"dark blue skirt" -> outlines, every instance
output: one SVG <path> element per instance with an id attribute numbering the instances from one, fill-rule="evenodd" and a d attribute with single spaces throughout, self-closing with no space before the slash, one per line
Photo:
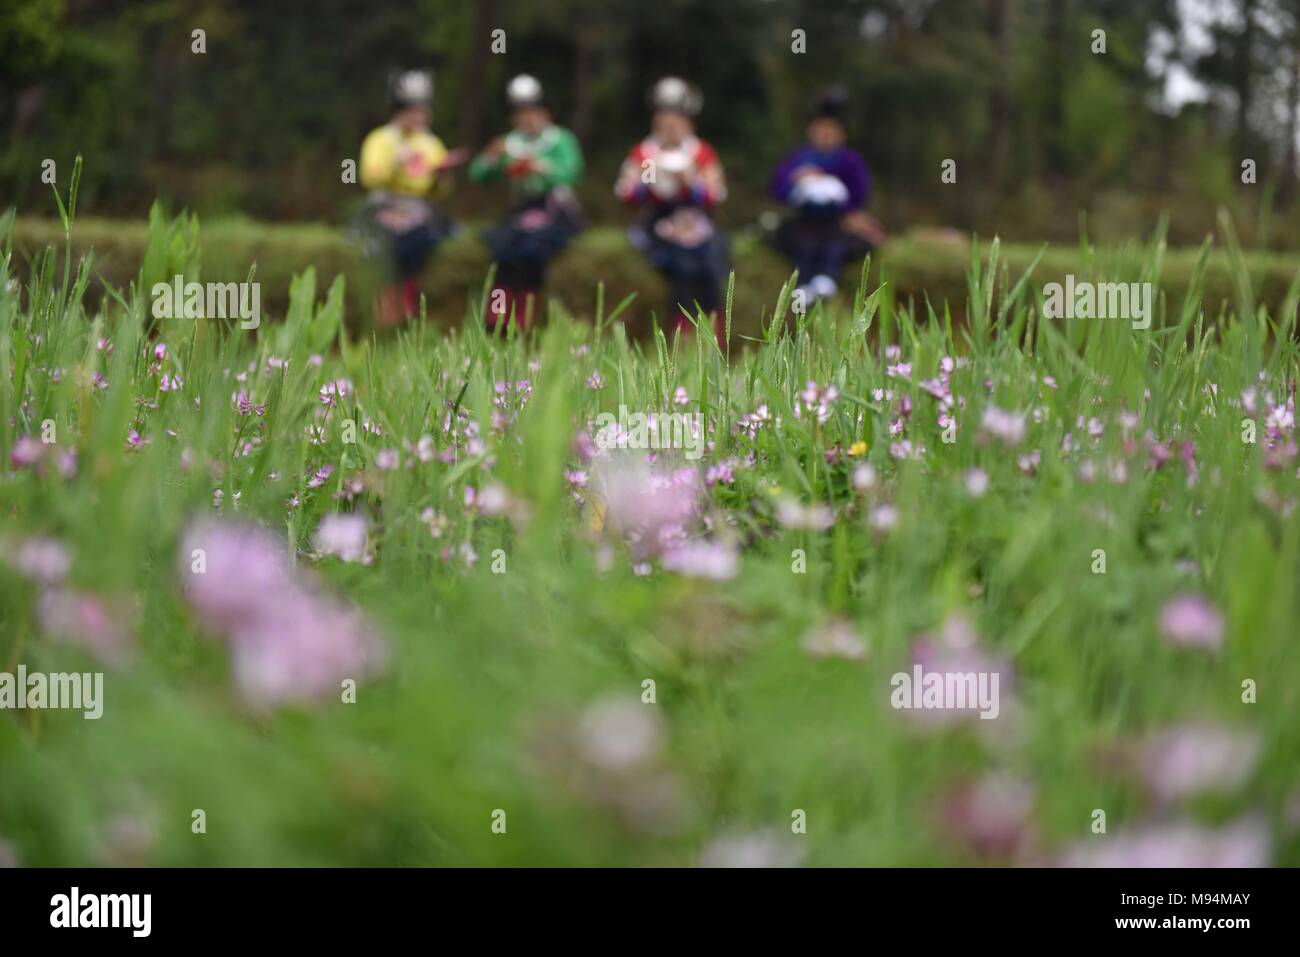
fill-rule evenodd
<path id="1" fill-rule="evenodd" d="M 573 200 L 553 194 L 529 197 L 515 204 L 499 224 L 484 231 L 481 236 L 496 263 L 506 265 L 510 264 L 545 265 L 558 255 L 582 229 L 582 215 Z"/>

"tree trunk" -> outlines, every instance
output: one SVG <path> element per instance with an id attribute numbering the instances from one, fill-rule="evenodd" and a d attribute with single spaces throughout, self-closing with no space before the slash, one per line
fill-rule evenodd
<path id="1" fill-rule="evenodd" d="M 1249 125 L 1249 117 L 1253 93 L 1251 54 L 1254 43 L 1254 15 L 1256 0 L 1241 0 L 1240 8 L 1243 24 L 1235 57 L 1233 86 L 1238 100 L 1236 140 L 1240 158 L 1251 158 L 1251 137 Z"/>
<path id="2" fill-rule="evenodd" d="M 1012 55 L 1012 47 L 1010 27 L 1010 0 L 988 0 L 988 16 L 990 33 L 997 56 L 997 77 L 989 104 L 990 124 L 989 152 L 990 156 L 990 180 L 995 189 L 1000 190 L 1006 182 L 1008 157 L 1010 145 L 1011 98 L 1010 85 L 1010 66 Z"/>
<path id="3" fill-rule="evenodd" d="M 572 111 L 569 126 L 580 142 L 587 142 L 591 133 L 593 108 L 592 81 L 598 28 L 590 17 L 583 20 L 577 27 L 575 34 L 575 46 L 572 83 L 573 87 Z"/>
<path id="4" fill-rule="evenodd" d="M 1049 59 L 1045 72 L 1048 85 L 1044 135 L 1046 173 L 1049 180 L 1059 182 L 1066 175 L 1065 138 L 1066 87 L 1069 57 L 1068 42 L 1068 0 L 1048 0 L 1045 52 Z"/>
<path id="5" fill-rule="evenodd" d="M 495 15 L 495 0 L 476 0 L 473 20 L 472 39 L 464 67 L 459 130 L 460 144 L 476 148 L 483 143 L 484 117 L 484 94 L 490 51 L 490 32 L 493 27 Z"/>

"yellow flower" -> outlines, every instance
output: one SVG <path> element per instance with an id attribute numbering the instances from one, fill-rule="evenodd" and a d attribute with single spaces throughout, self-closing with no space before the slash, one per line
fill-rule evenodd
<path id="1" fill-rule="evenodd" d="M 598 533 L 604 530 L 607 508 L 605 500 L 598 494 L 594 492 L 590 496 L 588 515 L 588 525 L 591 531 Z"/>
<path id="2" fill-rule="evenodd" d="M 848 448 L 848 454 L 855 457 L 860 456 L 866 453 L 868 446 L 864 441 L 856 441 Z"/>

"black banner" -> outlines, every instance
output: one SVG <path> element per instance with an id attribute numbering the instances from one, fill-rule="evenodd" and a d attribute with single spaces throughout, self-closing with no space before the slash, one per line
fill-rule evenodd
<path id="1" fill-rule="evenodd" d="M 519 928 L 539 943 L 548 932 L 612 942 L 625 935 L 661 934 L 665 927 L 700 925 L 733 941 L 768 933 L 781 925 L 833 931 L 838 924 L 894 934 L 917 934 L 929 944 L 945 940 L 1039 941 L 1041 931 L 1055 931 L 1062 940 L 1135 937 L 1149 943 L 1197 936 L 1229 946 L 1243 934 L 1286 931 L 1294 924 L 1295 871 L 1161 870 L 747 870 L 273 870 L 32 870 L 0 871 L 0 911 L 7 943 L 77 936 L 81 942 L 241 943 L 246 942 L 363 943 L 425 935 L 433 928 L 496 936 Z"/>

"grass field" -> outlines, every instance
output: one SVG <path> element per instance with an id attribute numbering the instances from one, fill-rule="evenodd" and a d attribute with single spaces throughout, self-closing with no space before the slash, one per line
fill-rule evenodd
<path id="1" fill-rule="evenodd" d="M 73 257 L 91 256 L 87 300 L 96 307 L 106 285 L 121 289 L 142 277 L 147 286 L 174 273 L 163 271 L 183 262 L 192 278 L 225 282 L 245 280 L 252 263 L 263 286 L 263 305 L 283 314 L 293 276 L 312 266 L 324 282 L 345 275 L 346 321 L 354 332 L 368 329 L 374 279 L 344 230 L 330 224 L 270 224 L 238 219 L 203 221 L 201 249 L 197 247 L 198 219 L 184 215 L 173 219 L 156 209 L 152 229 L 146 220 L 79 219 L 71 233 Z M 622 316 L 633 339 L 648 340 L 652 312 L 667 296 L 658 274 L 630 247 L 622 228 L 605 225 L 586 230 L 551 266 L 545 291 L 578 317 L 592 320 L 598 281 L 613 303 L 635 293 L 637 298 Z M 1240 277 L 1249 276 L 1254 298 L 1278 315 L 1298 271 L 1293 255 L 1251 250 L 1233 261 L 1221 243 L 1201 248 L 1170 248 L 1160 251 L 1159 287 L 1176 309 L 1190 293 L 1198 299 L 1209 319 L 1218 320 L 1239 302 Z M 972 238 L 950 231 L 916 228 L 896 236 L 871 258 L 870 287 L 882 287 L 882 303 L 911 304 L 923 316 L 928 304 L 941 314 L 965 315 Z M 1136 278 L 1130 274 L 1165 233 L 1161 228 L 1150 238 L 1120 246 L 1095 245 L 1085 239 L 1073 247 L 1001 244 L 1000 260 L 1017 278 L 1033 266 L 1036 285 L 1060 280 L 1068 273 L 1097 279 Z M 490 256 L 477 235 L 481 224 L 469 224 L 439 248 L 420 281 L 428 296 L 427 315 L 445 329 L 460 324 L 490 265 Z M 789 271 L 790 266 L 769 247 L 757 226 L 730 226 L 736 282 L 734 320 L 737 333 L 758 337 Z M 50 244 L 64 246 L 63 226 L 57 218 L 18 217 L 13 231 L 16 257 L 20 263 L 39 255 Z"/>
<path id="2" fill-rule="evenodd" d="M 0 309 L 0 669 L 104 673 L 100 719 L 72 710 L 8 710 L 0 715 L 0 857 L 30 865 L 501 864 L 1300 864 L 1300 655 L 1296 655 L 1300 547 L 1294 414 L 1296 285 L 1268 309 L 1235 247 L 1215 260 L 1231 282 L 1231 308 L 1206 303 L 1207 259 L 1184 255 L 1184 294 L 1160 297 L 1150 330 L 1115 320 L 1040 320 L 1043 277 L 991 247 L 965 250 L 963 321 L 899 299 L 870 279 L 842 302 L 793 315 L 788 284 L 758 309 L 736 288 L 721 349 L 708 336 L 630 340 L 615 296 L 589 275 L 590 322 L 557 309 L 528 337 L 486 338 L 472 306 L 459 327 L 420 323 L 382 340 L 347 331 L 344 289 L 300 275 L 284 310 L 250 332 L 220 321 L 152 318 L 149 277 L 196 273 L 204 240 L 195 227 L 158 217 L 141 242 L 139 283 L 83 306 L 92 275 L 70 259 L 62 230 L 30 266 L 12 254 L 13 214 L 1 222 Z M 897 678 L 915 668 L 998 678 L 997 713 L 898 709 Z M 700 423 L 703 452 L 609 448 L 599 423 L 622 408 Z M 1097 261 L 1107 277 L 1161 283 L 1165 250 L 1157 240 Z"/>

